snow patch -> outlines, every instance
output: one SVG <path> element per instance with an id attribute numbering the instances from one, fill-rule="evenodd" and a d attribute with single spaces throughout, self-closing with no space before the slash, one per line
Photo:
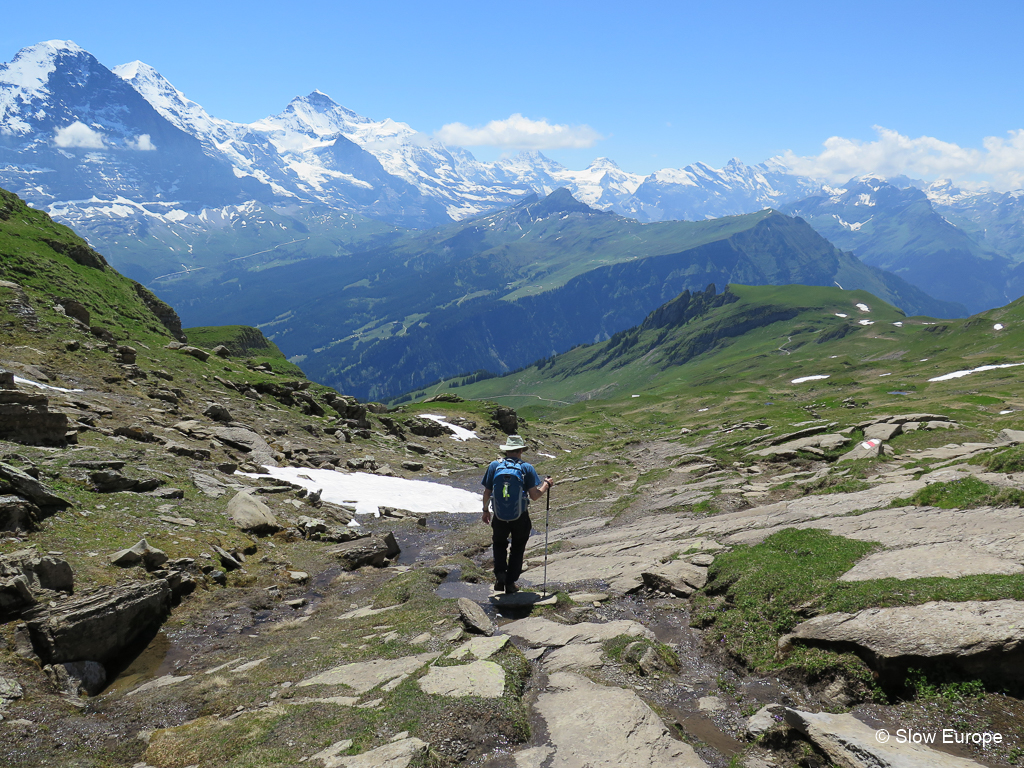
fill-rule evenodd
<path id="1" fill-rule="evenodd" d="M 999 331 L 999 330 L 1003 330 L 1005 326 L 1001 323 L 998 323 L 994 324 L 993 329 Z"/>
<path id="2" fill-rule="evenodd" d="M 1007 364 L 987 365 L 973 369 L 956 371 L 951 373 L 929 379 L 928 382 L 936 382 L 949 380 L 959 378 L 979 372 L 983 372 L 992 370 L 1016 367 L 1024 365 L 1024 363 Z"/>
<path id="3" fill-rule="evenodd" d="M 68 393 L 71 392 L 82 392 L 82 389 L 69 389 L 43 384 L 30 380 L 15 376 L 14 381 L 19 384 L 28 385 L 43 389 L 44 389 Z"/>
<path id="4" fill-rule="evenodd" d="M 861 320 L 857 323 L 863 326 L 868 326 L 874 324 L 874 321 L 866 319 Z"/>
<path id="5" fill-rule="evenodd" d="M 800 377 L 792 380 L 791 383 L 794 384 L 798 384 L 810 381 L 827 379 L 830 378 L 830 375 L 810 375 L 812 376 Z"/>
<path id="6" fill-rule="evenodd" d="M 848 314 L 842 313 L 835 313 L 835 316 L 842 318 L 847 318 L 848 316 Z"/>
<path id="7" fill-rule="evenodd" d="M 856 306 L 860 311 L 865 312 L 870 312 L 870 308 L 868 305 L 861 303 L 857 303 Z"/>
<path id="8" fill-rule="evenodd" d="M 471 439 L 479 439 L 479 437 L 475 432 L 453 424 L 449 423 L 444 416 L 431 414 L 421 414 L 422 417 L 432 420 L 447 427 L 453 431 L 452 439 L 460 441 L 465 441 Z"/>
<path id="9" fill-rule="evenodd" d="M 299 467 L 269 467 L 265 470 L 276 479 L 291 482 L 310 490 L 322 490 L 322 500 L 336 504 L 354 504 L 357 514 L 378 515 L 378 506 L 389 506 L 416 512 L 429 512 L 470 513 L 479 511 L 482 498 L 481 494 L 426 481 L 380 476 L 361 472 L 345 474 L 330 470 L 311 469 Z M 250 478 L 266 477 L 262 475 L 241 473 Z"/>

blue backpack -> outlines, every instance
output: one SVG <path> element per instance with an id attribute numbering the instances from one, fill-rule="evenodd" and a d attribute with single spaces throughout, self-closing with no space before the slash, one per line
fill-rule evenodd
<path id="1" fill-rule="evenodd" d="M 510 459 L 504 459 L 495 471 L 492 495 L 494 514 L 500 520 L 507 522 L 516 521 L 527 508 L 528 499 L 525 488 L 525 475 L 520 462 Z"/>

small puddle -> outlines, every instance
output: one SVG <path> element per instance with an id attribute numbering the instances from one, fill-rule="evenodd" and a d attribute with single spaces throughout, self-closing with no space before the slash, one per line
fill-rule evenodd
<path id="1" fill-rule="evenodd" d="M 129 663 L 127 667 L 118 673 L 102 693 L 127 691 L 146 681 L 174 673 L 189 657 L 185 649 L 175 644 L 161 629 L 137 656 Z"/>

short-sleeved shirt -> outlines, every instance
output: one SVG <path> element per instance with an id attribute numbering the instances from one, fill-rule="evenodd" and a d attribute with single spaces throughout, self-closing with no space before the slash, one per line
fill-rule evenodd
<path id="1" fill-rule="evenodd" d="M 527 462 L 519 461 L 518 464 L 524 476 L 524 490 L 539 486 L 541 484 L 541 480 L 535 468 Z M 514 462 L 516 460 L 510 459 L 500 459 L 491 462 L 487 469 L 482 481 L 482 485 L 488 490 L 493 491 L 495 474 L 498 468 L 506 461 Z M 530 500 L 527 494 L 527 503 Z"/>

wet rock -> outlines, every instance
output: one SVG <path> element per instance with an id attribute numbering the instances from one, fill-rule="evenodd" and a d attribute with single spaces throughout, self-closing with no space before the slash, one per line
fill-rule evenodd
<path id="1" fill-rule="evenodd" d="M 112 565 L 123 567 L 133 567 L 141 564 L 147 571 L 155 570 L 167 562 L 168 556 L 162 551 L 149 545 L 145 538 L 132 547 L 115 553 L 109 558 Z"/>
<path id="2" fill-rule="evenodd" d="M 838 644 L 844 647 L 855 646 L 865 652 L 875 667 L 882 671 L 899 670 L 921 659 L 938 660 L 971 676 L 1000 685 L 1024 683 L 1024 602 L 1011 600 L 954 602 L 931 602 L 916 606 L 867 609 L 854 614 L 837 613 L 816 617 L 795 627 L 788 640 L 805 644 Z"/>
<path id="3" fill-rule="evenodd" d="M 494 634 L 495 626 L 493 622 L 478 604 L 473 601 L 463 597 L 458 599 L 458 609 L 463 623 L 468 630 L 489 636 Z"/>
<path id="4" fill-rule="evenodd" d="M 503 695 L 505 688 L 505 675 L 502 666 L 490 661 L 478 660 L 468 664 L 455 666 L 441 667 L 432 666 L 425 675 L 417 680 L 417 684 L 425 693 L 452 697 L 475 696 L 486 698 L 498 698 Z"/>
<path id="5" fill-rule="evenodd" d="M 878 731 L 850 714 L 809 713 L 787 708 L 784 713 L 787 724 L 801 732 L 837 764 L 854 768 L 981 768 L 979 763 L 935 750 L 923 744 L 901 743 L 893 736 L 883 742 L 878 737 Z"/>
<path id="6" fill-rule="evenodd" d="M 144 633 L 159 625 L 169 612 L 171 605 L 171 588 L 164 579 L 146 582 L 131 582 L 109 587 L 102 587 L 78 597 L 63 601 L 53 608 L 36 608 L 26 615 L 26 621 L 34 650 L 45 663 L 53 664 L 87 660 L 105 663 L 118 657 L 123 650 Z"/>
<path id="7" fill-rule="evenodd" d="M 672 737 L 659 717 L 631 690 L 603 686 L 575 673 L 557 672 L 549 676 L 547 688 L 537 697 L 535 711 L 544 721 L 550 746 L 524 750 L 516 754 L 518 765 L 549 765 L 567 768 L 586 766 L 593 768 L 620 768 L 624 766 L 643 766 L 647 768 L 707 768 L 690 746 Z"/>
<path id="8" fill-rule="evenodd" d="M 542 646 L 554 649 L 547 654 L 544 660 L 545 668 L 553 671 L 572 668 L 598 667 L 604 664 L 603 643 L 615 637 L 626 635 L 654 640 L 654 633 L 637 622 L 629 620 L 618 620 L 602 623 L 584 622 L 568 625 L 560 624 L 542 617 L 529 617 L 506 624 L 502 628 L 507 634 L 520 638 L 536 648 Z"/>
<path id="9" fill-rule="evenodd" d="M 388 560 L 397 556 L 401 551 L 392 531 L 385 534 L 373 535 L 344 543 L 340 546 L 331 549 L 327 552 L 336 557 L 346 570 L 355 570 L 364 566 L 384 567 Z"/>
<path id="10" fill-rule="evenodd" d="M 227 513 L 229 518 L 235 526 L 244 531 L 264 535 L 268 535 L 282 529 L 270 508 L 249 491 L 240 491 L 228 502 Z"/>

